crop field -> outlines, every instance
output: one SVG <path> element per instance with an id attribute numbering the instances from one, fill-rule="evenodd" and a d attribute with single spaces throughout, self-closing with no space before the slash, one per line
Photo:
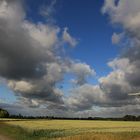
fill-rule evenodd
<path id="1" fill-rule="evenodd" d="M 55 140 L 140 140 L 140 122 L 117 121 L 98 121 L 78 120 L 1 120 L 0 123 L 0 134 L 6 135 L 13 139 L 11 140 L 46 140 L 50 139 Z"/>

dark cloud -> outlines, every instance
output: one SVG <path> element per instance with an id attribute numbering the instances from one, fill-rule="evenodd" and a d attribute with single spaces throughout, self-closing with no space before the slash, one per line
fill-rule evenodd
<path id="1" fill-rule="evenodd" d="M 79 84 L 85 82 L 87 77 L 95 73 L 87 64 L 74 61 L 61 56 L 61 46 L 65 43 L 75 46 L 77 43 L 76 39 L 71 36 L 68 32 L 67 27 L 61 32 L 60 28 L 52 23 L 45 24 L 40 22 L 35 24 L 31 22 L 26 19 L 26 13 L 22 1 L 14 0 L 15 1 L 6 0 L 2 0 L 0 3 L 0 76 L 5 79 L 10 89 L 13 90 L 18 99 L 18 103 L 24 106 L 24 104 L 31 108 L 38 108 L 43 105 L 48 108 L 59 109 L 65 108 L 64 97 L 63 92 L 57 88 L 57 84 L 62 81 L 65 74 L 68 73 L 72 73 L 76 77 L 75 81 Z M 50 11 L 53 6 L 53 2 L 50 8 Z"/>
<path id="2" fill-rule="evenodd" d="M 14 3 L 10 2 L 8 4 L 5 0 L 1 5 L 0 24 L 0 75 L 9 79 L 13 79 L 32 78 L 38 78 L 45 74 L 46 70 L 44 69 L 43 64 L 45 61 L 49 61 L 47 57 L 47 53 L 40 49 L 39 43 L 36 42 L 36 46 L 33 46 L 33 41 L 35 42 L 31 37 L 28 32 L 23 26 L 22 20 L 25 20 L 21 18 L 22 16 L 19 11 L 19 15 L 15 12 L 18 12 L 19 7 L 12 4 Z M 10 14 L 11 11 L 12 15 L 8 15 L 6 14 Z M 16 4 L 17 4 L 15 0 L 14 2 Z M 17 9 L 12 9 L 15 8 Z"/>
<path id="3" fill-rule="evenodd" d="M 32 23 L 25 20 L 26 15 L 24 10 L 20 1 L 12 1 L 4 0 L 0 2 L 0 76 L 6 79 L 11 89 L 15 91 L 16 95 L 19 95 L 31 99 L 33 98 L 47 101 L 58 102 L 62 102 L 62 95 L 56 91 L 55 84 L 61 79 L 62 73 L 57 79 L 53 78 L 49 80 L 47 76 L 50 74 L 49 66 L 55 64 L 59 65 L 59 61 L 58 57 L 55 52 L 56 41 L 59 44 L 57 37 L 59 30 L 55 25 L 47 25 L 39 23 L 36 25 Z M 62 72 L 56 71 L 58 75 Z"/>

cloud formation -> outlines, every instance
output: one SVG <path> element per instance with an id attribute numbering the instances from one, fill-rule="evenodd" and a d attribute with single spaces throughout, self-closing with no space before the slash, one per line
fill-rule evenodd
<path id="1" fill-rule="evenodd" d="M 77 79 L 73 82 L 78 85 L 82 85 L 86 83 L 87 81 L 85 80 L 89 77 L 92 77 L 96 75 L 96 74 L 95 70 L 90 67 L 90 66 L 85 63 L 79 63 L 81 62 L 77 63 L 72 62 L 70 69 L 70 73 L 71 71 L 74 75 L 75 73 L 76 78 Z"/>
<path id="2" fill-rule="evenodd" d="M 64 42 L 65 42 L 72 46 L 73 47 L 75 47 L 77 44 L 78 43 L 76 39 L 71 36 L 68 32 L 68 28 L 64 28 L 63 34 L 62 38 L 63 37 Z"/>
<path id="3" fill-rule="evenodd" d="M 26 12 L 21 1 L 15 0 L 12 1 L 8 0 L 2 0 L 0 3 L 0 77 L 5 79 L 9 88 L 14 91 L 17 101 L 15 106 L 16 110 L 13 110 L 9 105 L 2 103 L 0 105 L 14 113 L 20 111 L 24 114 L 34 114 L 33 111 L 38 109 L 38 112 L 42 112 L 42 115 L 51 114 L 58 116 L 64 114 L 67 116 L 73 115 L 73 116 L 85 114 L 99 115 L 107 113 L 111 115 L 117 111 L 121 113 L 126 110 L 131 113 L 135 112 L 137 113 L 140 101 L 137 97 L 127 95 L 130 93 L 140 91 L 140 36 L 139 28 L 140 30 L 140 12 L 139 8 L 140 2 L 137 0 L 132 1 L 130 0 L 119 0 L 116 4 L 116 0 L 105 0 L 102 10 L 103 13 L 108 15 L 112 24 L 119 24 L 123 31 L 117 34 L 115 32 L 112 37 L 112 43 L 116 44 L 122 42 L 124 36 L 128 41 L 127 45 L 129 45 L 122 54 L 107 64 L 112 70 L 109 74 L 98 79 L 98 84 L 96 85 L 89 84 L 87 78 L 96 76 L 96 73 L 94 69 L 86 63 L 74 60 L 63 55 L 61 55 L 63 47 L 62 47 L 65 43 L 74 48 L 77 44 L 77 39 L 71 36 L 67 27 L 63 29 L 52 23 L 41 23 L 43 22 L 33 23 L 26 19 Z M 74 82 L 76 86 L 68 91 L 68 95 L 67 97 L 62 89 L 58 88 L 58 84 L 63 81 L 66 74 L 72 74 L 74 77 Z M 98 111 L 95 109 L 98 108 Z"/>
<path id="4" fill-rule="evenodd" d="M 127 47 L 125 52 L 122 53 L 120 57 L 116 58 L 112 61 L 107 64 L 114 69 L 113 70 L 107 77 L 100 78 L 100 84 L 101 86 L 112 99 L 118 100 L 124 100 L 124 105 L 127 101 L 128 104 L 133 104 L 133 98 L 131 102 L 131 100 L 129 96 L 128 97 L 128 93 L 138 91 L 140 90 L 140 85 L 139 80 L 140 82 L 139 64 L 140 60 L 139 55 L 140 50 L 139 45 L 139 27 L 140 29 L 139 22 L 139 16 L 140 12 L 139 7 L 140 2 L 138 0 L 134 0 L 133 2 L 129 0 L 122 0 L 124 1 L 119 0 L 116 4 L 116 0 L 105 0 L 104 7 L 103 5 L 102 11 L 105 15 L 105 13 L 109 15 L 112 24 L 120 24 L 122 28 L 125 33 L 125 37 L 129 40 L 129 44 L 128 42 L 129 47 Z"/>
<path id="5" fill-rule="evenodd" d="M 119 44 L 123 38 L 124 34 L 122 33 L 116 34 L 118 33 L 113 33 L 112 37 L 111 40 L 112 38 L 112 43 L 115 44 Z"/>
<path id="6" fill-rule="evenodd" d="M 91 74 L 95 72 L 87 64 L 74 61 L 65 57 L 61 56 L 61 51 L 63 43 L 68 43 L 69 45 L 74 47 L 77 43 L 76 39 L 69 34 L 69 33 L 66 27 L 63 32 L 57 25 L 50 23 L 43 23 L 39 22 L 34 24 L 26 19 L 26 12 L 22 5 L 22 1 L 14 0 L 15 1 L 3 0 L 0 3 L 0 76 L 5 79 L 9 88 L 14 91 L 15 95 L 18 100 L 17 102 L 24 106 L 27 106 L 31 108 L 38 108 L 44 106 L 51 109 L 54 108 L 64 108 L 64 93 L 57 86 L 58 83 L 62 81 L 66 73 L 72 73 L 75 77 L 78 84 L 85 82 L 88 75 L 93 75 Z"/>
<path id="7" fill-rule="evenodd" d="M 93 85 L 87 84 L 80 86 L 73 90 L 71 90 L 72 94 L 70 97 L 68 102 L 70 107 L 77 110 L 83 110 L 94 109 L 94 107 L 98 106 L 100 110 L 100 108 L 105 107 L 105 108 L 110 110 L 111 107 L 115 110 L 119 112 L 119 109 L 123 109 L 129 107 L 127 106 L 131 106 L 131 109 L 136 106 L 139 106 L 140 100 L 136 97 L 129 96 L 129 93 L 138 92 L 140 91 L 140 71 L 139 73 L 140 67 L 140 43 L 139 38 L 140 34 L 139 29 L 140 28 L 139 21 L 140 10 L 139 9 L 140 2 L 138 0 L 134 0 L 133 2 L 130 0 L 124 0 L 122 1 L 120 0 L 116 2 L 115 0 L 105 0 L 102 9 L 102 13 L 108 15 L 110 19 L 110 22 L 114 25 L 119 24 L 120 27 L 122 27 L 122 32 L 118 33 L 119 34 L 114 33 L 112 37 L 112 43 L 115 44 L 122 43 L 130 46 L 126 47 L 122 54 L 120 54 L 120 56 L 109 62 L 108 61 L 108 66 L 113 69 L 112 70 L 109 74 L 105 76 L 98 79 L 99 83 L 99 85 Z M 127 39 L 128 40 L 127 44 L 123 42 L 123 38 Z"/>

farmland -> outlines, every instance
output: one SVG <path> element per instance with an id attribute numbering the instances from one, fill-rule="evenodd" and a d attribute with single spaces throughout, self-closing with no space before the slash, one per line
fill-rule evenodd
<path id="1" fill-rule="evenodd" d="M 98 121 L 78 120 L 2 120 L 0 123 L 1 127 L 0 128 L 0 134 L 6 135 L 12 138 L 12 140 L 46 140 L 50 139 L 63 140 L 127 140 L 140 140 L 140 122 L 116 121 Z"/>

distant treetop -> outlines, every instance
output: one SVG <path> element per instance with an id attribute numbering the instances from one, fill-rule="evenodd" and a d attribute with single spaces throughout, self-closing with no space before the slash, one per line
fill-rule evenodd
<path id="1" fill-rule="evenodd" d="M 0 108 L 0 118 L 5 118 L 9 117 L 9 115 L 8 111 L 5 110 Z"/>

